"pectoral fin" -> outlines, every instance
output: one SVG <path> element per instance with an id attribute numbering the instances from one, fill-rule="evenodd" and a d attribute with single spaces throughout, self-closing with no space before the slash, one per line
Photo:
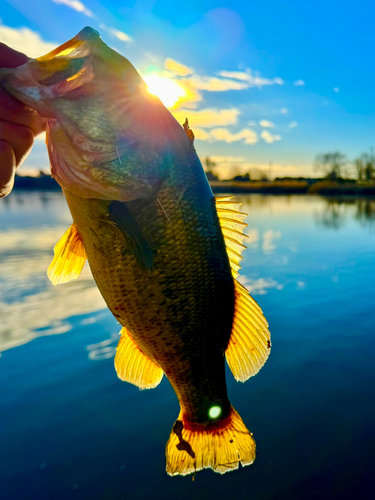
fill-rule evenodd
<path id="1" fill-rule="evenodd" d="M 235 279 L 235 310 L 232 327 L 232 331 L 226 352 L 226 358 L 229 366 L 236 380 L 244 382 L 259 371 L 266 361 L 270 352 L 270 333 L 268 329 L 268 323 L 264 317 L 261 309 L 245 288 Z"/>
<path id="2" fill-rule="evenodd" d="M 112 201 L 109 206 L 109 212 L 111 221 L 114 223 L 114 228 L 117 232 L 119 236 L 124 242 L 125 246 L 133 253 L 142 267 L 147 270 L 151 270 L 153 265 L 153 258 L 151 249 L 147 241 L 125 202 Z"/>
<path id="3" fill-rule="evenodd" d="M 78 278 L 82 270 L 86 260 L 86 254 L 81 237 L 75 225 L 73 223 L 59 241 L 54 248 L 54 257 L 48 269 L 47 274 L 51 282 L 55 285 L 67 282 Z"/>
<path id="4" fill-rule="evenodd" d="M 126 328 L 122 328 L 121 333 L 121 337 L 117 349 L 115 360 L 115 367 L 118 377 L 122 380 L 133 384 L 142 389 L 149 389 L 154 388 L 161 382 L 163 375 L 163 370 L 145 355 L 143 353 L 131 337 Z"/>

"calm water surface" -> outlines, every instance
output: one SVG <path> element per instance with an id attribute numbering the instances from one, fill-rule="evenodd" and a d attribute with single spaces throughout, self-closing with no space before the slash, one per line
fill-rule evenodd
<path id="1" fill-rule="evenodd" d="M 375 404 L 374 399 L 375 377 L 375 202 L 366 200 L 336 200 L 311 197 L 281 197 L 252 195 L 242 198 L 244 211 L 248 212 L 248 249 L 245 253 L 241 279 L 262 307 L 270 324 L 273 346 L 270 358 L 259 374 L 244 384 L 236 383 L 228 370 L 228 390 L 230 399 L 257 441 L 257 459 L 253 465 L 222 476 L 209 471 L 199 472 L 193 483 L 191 476 L 170 478 L 165 472 L 164 447 L 179 410 L 177 399 L 166 377 L 155 390 L 142 391 L 117 379 L 113 363 L 120 327 L 106 308 L 87 267 L 79 280 L 53 288 L 45 272 L 52 258 L 52 248 L 72 221 L 64 200 L 60 194 L 17 193 L 0 202 L 0 495 L 1 500 L 140 499 L 303 499 L 374 499 Z"/>

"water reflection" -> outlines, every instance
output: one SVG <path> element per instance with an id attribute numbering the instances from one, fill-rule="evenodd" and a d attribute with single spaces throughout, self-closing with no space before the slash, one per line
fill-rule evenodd
<path id="1" fill-rule="evenodd" d="M 324 198 L 325 205 L 323 209 L 316 212 L 315 217 L 316 223 L 328 229 L 338 230 L 342 228 L 349 219 L 357 221 L 363 226 L 373 230 L 375 225 L 375 200 L 366 198 L 348 198 L 342 197 L 338 198 L 330 197 L 328 198 Z"/>
<path id="2" fill-rule="evenodd" d="M 92 313 L 106 307 L 104 302 L 95 284 L 88 266 L 85 267 L 79 280 L 68 284 L 53 287 L 47 278 L 46 271 L 52 258 L 54 246 L 65 230 L 65 225 L 52 228 L 46 228 L 0 231 L 0 314 L 1 318 L 0 331 L 0 352 L 26 343 L 37 337 L 65 333 L 71 329 L 71 325 L 67 318 L 77 315 Z"/>
<path id="3" fill-rule="evenodd" d="M 89 353 L 88 354 L 89 359 L 94 360 L 94 361 L 99 360 L 111 358 L 115 356 L 117 344 L 119 340 L 119 332 L 112 334 L 110 338 L 98 343 L 94 344 L 87 345 L 86 348 Z"/>

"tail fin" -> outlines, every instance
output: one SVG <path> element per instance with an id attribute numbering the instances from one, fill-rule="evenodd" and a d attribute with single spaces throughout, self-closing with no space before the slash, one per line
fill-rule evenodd
<path id="1" fill-rule="evenodd" d="M 169 439 L 166 446 L 166 453 L 167 463 L 166 470 L 169 475 L 186 475 L 209 467 L 215 472 L 222 474 L 237 469 L 240 463 L 244 466 L 252 464 L 255 459 L 255 453 L 256 445 L 251 433 L 247 429 L 238 413 L 232 408 L 229 416 L 213 425 L 205 426 L 182 421 L 182 412 L 174 425 Z"/>

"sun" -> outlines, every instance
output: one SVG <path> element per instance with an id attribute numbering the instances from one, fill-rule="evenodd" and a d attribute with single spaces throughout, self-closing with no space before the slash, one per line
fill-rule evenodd
<path id="1" fill-rule="evenodd" d="M 180 98 L 186 96 L 186 92 L 176 81 L 153 74 L 150 74 L 143 77 L 148 86 L 148 91 L 152 94 L 157 96 L 163 103 L 166 107 L 171 108 L 175 105 Z"/>

